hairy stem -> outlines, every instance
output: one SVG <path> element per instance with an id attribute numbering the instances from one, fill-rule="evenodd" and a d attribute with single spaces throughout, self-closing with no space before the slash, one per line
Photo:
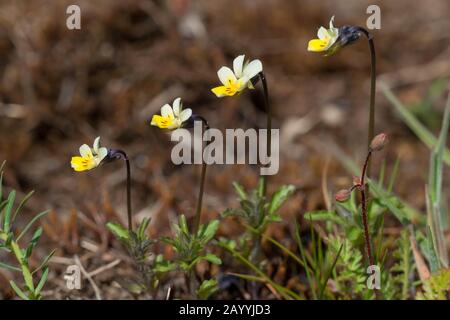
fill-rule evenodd
<path id="1" fill-rule="evenodd" d="M 204 188 L 206 177 L 206 173 L 207 165 L 206 161 L 203 160 L 201 173 L 199 190 L 195 216 L 194 221 L 194 227 L 193 231 L 195 235 L 196 234 L 199 228 L 201 219 L 202 203 L 204 192 Z M 208 122 L 203 118 L 199 116 L 197 116 L 198 119 L 202 121 L 204 129 L 208 130 L 210 128 Z M 203 147 L 202 152 L 203 153 L 204 149 Z M 202 155 L 202 160 L 203 158 L 203 154 Z"/>
<path id="2" fill-rule="evenodd" d="M 376 265 L 372 254 L 371 245 L 371 241 L 369 231 L 367 215 L 367 201 L 366 196 L 365 177 L 367 173 L 367 170 L 372 152 L 373 151 L 369 150 L 363 168 L 361 178 L 361 183 L 360 188 L 361 197 L 362 217 L 362 221 L 364 229 L 364 233 L 366 249 L 367 256 L 369 261 L 370 265 Z"/>
<path id="3" fill-rule="evenodd" d="M 266 142 L 266 148 L 268 157 L 272 156 L 271 155 L 271 138 L 272 122 L 272 118 L 270 105 L 269 100 L 269 94 L 267 82 L 265 75 L 263 72 L 259 72 L 259 77 L 262 83 L 264 94 L 265 105 L 267 121 L 266 124 L 267 131 Z M 264 198 L 266 196 L 267 184 L 267 176 L 263 174 L 262 178 L 262 182 L 263 186 L 262 185 L 263 194 Z"/>
<path id="4" fill-rule="evenodd" d="M 363 28 L 358 29 L 365 35 L 368 40 L 369 47 L 371 59 L 371 77 L 370 100 L 369 118 L 368 131 L 368 148 L 371 142 L 374 137 L 375 123 L 375 104 L 376 82 L 376 55 L 375 46 L 372 34 L 370 34 L 367 30 Z M 371 165 L 369 160 L 367 168 L 367 176 L 370 176 L 371 172 Z"/>
<path id="5" fill-rule="evenodd" d="M 132 215 L 131 194 L 131 168 L 129 159 L 126 153 L 122 150 L 114 150 L 112 155 L 118 155 L 118 157 L 124 159 L 126 163 L 127 181 L 127 209 L 128 227 L 129 231 L 133 231 Z"/>

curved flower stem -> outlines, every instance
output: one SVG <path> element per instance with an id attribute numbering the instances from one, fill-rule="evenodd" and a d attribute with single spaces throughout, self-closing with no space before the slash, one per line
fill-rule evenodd
<path id="1" fill-rule="evenodd" d="M 206 173 L 207 165 L 206 161 L 203 160 L 200 181 L 200 186 L 199 190 L 195 216 L 194 221 L 194 230 L 193 228 L 194 235 L 196 234 L 199 228 L 201 219 L 202 203 L 204 191 L 204 186 L 206 178 Z M 204 129 L 206 129 L 205 131 L 209 129 L 210 129 L 208 122 L 204 118 L 200 116 L 196 116 L 196 118 L 202 121 Z M 203 154 L 204 148 L 202 148 L 202 160 L 203 158 Z"/>
<path id="2" fill-rule="evenodd" d="M 364 230 L 364 234 L 366 247 L 366 251 L 368 259 L 370 265 L 376 265 L 372 254 L 371 245 L 371 241 L 369 231 L 367 215 L 367 204 L 365 182 L 365 177 L 367 173 L 367 169 L 369 164 L 372 151 L 369 149 L 363 168 L 361 176 L 361 183 L 359 187 L 361 195 L 362 219 Z"/>
<path id="3" fill-rule="evenodd" d="M 266 143 L 267 154 L 269 158 L 271 155 L 271 139 L 272 119 L 271 110 L 269 100 L 269 94 L 268 87 L 265 75 L 262 71 L 258 74 L 262 84 L 264 93 L 264 97 L 266 110 L 267 119 L 266 126 L 267 130 Z M 267 184 L 267 176 L 263 174 L 262 178 L 262 182 L 263 186 L 262 185 L 263 196 L 266 196 Z"/>
<path id="4" fill-rule="evenodd" d="M 131 195 L 131 168 L 129 159 L 126 153 L 122 150 L 113 150 L 112 152 L 112 156 L 115 157 L 124 159 L 126 163 L 127 181 L 127 210 L 128 222 L 128 226 L 129 232 L 133 230 L 132 216 Z"/>
<path id="5" fill-rule="evenodd" d="M 369 117 L 368 138 L 368 145 L 369 147 L 371 142 L 374 137 L 375 119 L 375 105 L 376 83 L 376 55 L 375 46 L 372 34 L 371 34 L 364 28 L 360 27 L 359 30 L 365 35 L 368 40 L 369 47 L 371 59 L 371 78 L 370 101 Z M 369 160 L 367 168 L 367 175 L 370 176 L 371 172 L 371 165 Z"/>

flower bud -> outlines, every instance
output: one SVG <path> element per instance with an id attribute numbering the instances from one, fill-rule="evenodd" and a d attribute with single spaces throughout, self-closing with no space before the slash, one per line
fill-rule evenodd
<path id="1" fill-rule="evenodd" d="M 387 136 L 385 133 L 381 133 L 374 137 L 370 145 L 370 150 L 373 151 L 378 151 L 383 149 L 387 142 Z"/>
<path id="2" fill-rule="evenodd" d="M 350 191 L 347 189 L 341 189 L 343 190 L 339 190 L 335 195 L 335 197 L 336 201 L 340 202 L 344 202 L 348 200 L 350 196 Z"/>

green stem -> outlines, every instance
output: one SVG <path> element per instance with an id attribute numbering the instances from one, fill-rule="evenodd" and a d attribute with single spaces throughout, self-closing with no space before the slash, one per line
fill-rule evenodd
<path id="1" fill-rule="evenodd" d="M 31 272 L 19 246 L 17 242 L 13 240 L 11 240 L 8 246 L 9 248 L 13 253 L 20 266 L 25 283 L 28 289 L 31 294 L 29 297 L 30 299 L 39 298 L 34 296 L 35 289 Z M 6 242 L 8 237 L 6 233 L 2 232 L 0 232 L 0 240 L 2 240 Z"/>

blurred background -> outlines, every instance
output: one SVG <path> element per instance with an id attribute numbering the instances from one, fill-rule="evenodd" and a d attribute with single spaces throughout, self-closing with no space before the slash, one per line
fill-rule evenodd
<path id="1" fill-rule="evenodd" d="M 269 178 L 269 192 L 285 182 L 298 186 L 295 196 L 283 209 L 286 226 L 268 230 L 275 238 L 283 238 L 288 222 L 309 210 L 325 208 L 324 189 L 333 192 L 351 183 L 351 177 L 328 151 L 338 146 L 359 164 L 365 155 L 369 91 L 370 56 L 365 38 L 330 58 L 306 51 L 308 40 L 315 38 L 319 25 L 327 26 L 331 16 L 335 15 L 335 25 L 366 25 L 368 4 L 378 4 L 381 9 L 381 30 L 373 30 L 378 59 L 377 74 L 433 133 L 439 132 L 445 97 L 433 93 L 448 89 L 450 70 L 450 2 L 446 0 L 412 1 L 310 0 L 295 1 L 267 0 L 250 1 L 128 0 L 119 1 L 3 0 L 0 4 L 0 161 L 6 160 L 4 183 L 7 188 L 16 188 L 22 195 L 31 190 L 36 191 L 27 208 L 28 215 L 47 209 L 53 210 L 45 223 L 48 247 L 59 247 L 57 263 L 65 264 L 62 257 L 89 252 L 93 245 L 108 246 L 109 237 L 101 224 L 110 219 L 125 219 L 125 170 L 122 163 L 114 163 L 86 173 L 73 173 L 69 161 L 83 143 L 91 144 L 100 135 L 104 146 L 126 150 L 132 161 L 133 181 L 133 207 L 137 221 L 152 216 L 151 233 L 156 236 L 168 234 L 170 224 L 180 212 L 193 217 L 201 166 L 188 165 L 176 166 L 170 162 L 171 141 L 167 134 L 149 124 L 152 115 L 176 97 L 182 97 L 185 106 L 204 116 L 215 128 L 263 128 L 266 124 L 261 90 L 247 91 L 238 97 L 218 99 L 209 91 L 219 83 L 216 72 L 223 65 L 231 66 L 234 57 L 244 53 L 248 59 L 261 59 L 267 77 L 274 116 L 274 127 L 281 129 L 279 174 Z M 419 210 L 425 211 L 424 187 L 429 163 L 429 151 L 404 124 L 382 93 L 377 92 L 376 131 L 390 134 L 389 148 L 374 159 L 374 172 L 384 160 L 389 173 L 396 159 L 401 159 L 395 192 Z M 226 208 L 237 204 L 231 182 L 238 181 L 248 188 L 255 187 L 259 171 L 257 166 L 211 166 L 208 170 L 203 219 L 216 217 Z M 81 30 L 68 30 L 66 8 L 73 3 L 81 7 Z M 240 230 L 234 221 L 222 225 L 220 232 L 231 236 Z M 443 187 L 448 198 L 450 184 L 448 169 Z M 88 261 L 111 259 L 106 252 Z M 64 294 L 56 292 L 54 298 Z"/>

